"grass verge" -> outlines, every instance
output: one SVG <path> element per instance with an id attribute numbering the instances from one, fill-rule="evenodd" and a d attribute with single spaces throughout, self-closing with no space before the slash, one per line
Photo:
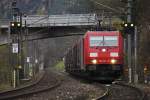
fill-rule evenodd
<path id="1" fill-rule="evenodd" d="M 59 61 L 55 66 L 55 69 L 59 71 L 64 71 L 65 69 L 64 62 L 63 61 Z"/>

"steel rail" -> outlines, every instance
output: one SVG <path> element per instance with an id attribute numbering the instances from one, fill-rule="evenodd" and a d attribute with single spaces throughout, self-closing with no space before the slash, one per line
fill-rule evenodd
<path id="1" fill-rule="evenodd" d="M 1 95 L 13 92 L 13 91 L 17 91 L 22 90 L 26 88 L 29 88 L 39 83 L 42 79 L 44 77 L 45 71 L 44 74 L 41 75 L 40 78 L 33 82 L 29 84 L 25 85 L 21 87 L 18 87 L 13 89 L 7 90 L 0 92 L 0 100 L 7 99 L 7 97 L 4 97 L 4 99 Z M 8 96 L 8 98 L 9 98 L 9 97 Z"/>
<path id="2" fill-rule="evenodd" d="M 32 84 L 31 85 L 20 88 L 7 91 L 0 93 L 0 100 L 3 100 L 14 99 L 19 97 L 23 97 L 24 96 L 33 94 L 43 92 L 49 90 L 51 90 L 61 85 L 61 81 L 57 79 L 56 78 L 57 82 L 57 83 L 53 85 L 43 87 L 39 89 L 36 89 L 32 91 L 22 92 L 20 92 L 25 90 L 23 89 L 27 89 L 32 87 L 39 84 L 37 83 L 41 83 L 40 82 L 45 75 L 45 72 L 41 79 L 36 82 L 35 82 Z M 17 93 L 12 93 L 15 92 Z M 7 94 L 8 92 L 8 96 Z M 3 95 L 5 96 L 2 96 Z"/>
<path id="3" fill-rule="evenodd" d="M 145 92 L 144 92 L 138 88 L 132 85 L 124 83 L 118 82 L 113 83 L 116 85 L 118 85 L 124 87 L 131 88 L 133 90 L 137 91 L 138 95 L 139 93 L 140 98 L 137 100 L 147 100 L 146 97 L 147 99 Z M 104 94 L 94 99 L 95 100 L 108 100 L 110 92 L 110 89 L 108 87 L 101 85 L 100 84 L 101 88 L 102 86 L 105 91 L 106 92 L 102 93 Z"/>
<path id="4" fill-rule="evenodd" d="M 146 96 L 145 92 L 134 86 L 130 84 L 119 82 L 115 82 L 114 84 L 126 87 L 130 88 L 138 92 L 140 96 L 140 99 L 138 100 L 145 100 Z"/>
<path id="5" fill-rule="evenodd" d="M 109 95 L 109 88 L 103 85 L 99 84 L 97 85 L 101 86 L 104 90 L 104 91 L 103 95 L 100 96 L 94 99 L 95 100 L 103 100 L 107 99 L 107 98 Z"/>
<path id="6" fill-rule="evenodd" d="M 29 84 L 19 87 L 7 90 L 2 91 L 1 90 L 0 95 L 4 93 L 11 92 L 12 91 L 19 90 L 23 89 L 27 87 L 31 87 L 36 84 L 40 82 L 43 77 L 44 77 L 45 71 L 44 71 L 42 75 L 39 75 L 41 76 L 37 79 L 34 80 L 36 81 L 34 81 Z"/>

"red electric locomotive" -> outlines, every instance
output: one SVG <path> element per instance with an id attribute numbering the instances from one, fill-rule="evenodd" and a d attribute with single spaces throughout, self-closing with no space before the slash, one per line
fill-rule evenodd
<path id="1" fill-rule="evenodd" d="M 123 39 L 121 33 L 118 31 L 88 31 L 84 36 L 84 37 L 77 42 L 72 48 L 68 50 L 65 56 L 65 68 L 67 72 L 74 74 L 78 74 L 91 77 L 96 78 L 103 80 L 113 80 L 117 78 L 122 75 L 123 71 Z"/>

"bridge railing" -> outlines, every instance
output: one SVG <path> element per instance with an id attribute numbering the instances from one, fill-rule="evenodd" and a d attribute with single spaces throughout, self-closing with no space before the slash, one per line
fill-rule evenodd
<path id="1" fill-rule="evenodd" d="M 87 26 L 91 25 L 89 26 L 95 25 L 97 24 L 96 17 L 96 15 L 94 14 L 66 14 L 62 15 L 48 15 L 50 16 L 46 15 L 31 15 L 24 17 L 23 15 L 22 20 L 22 24 L 24 27 L 26 22 L 27 27 L 47 27 L 52 26 L 50 27 L 65 26 Z M 4 20 L 0 20 L 0 27 L 3 28 L 8 28 L 10 20 L 6 19 L 2 19 Z"/>
<path id="2" fill-rule="evenodd" d="M 25 25 L 25 21 L 28 27 L 39 27 L 54 26 L 78 26 L 82 25 L 80 26 L 85 25 L 96 25 L 96 18 L 95 14 L 67 14 L 65 15 L 54 15 L 46 16 L 42 15 L 44 16 L 39 15 L 39 16 L 37 15 L 33 16 L 33 15 L 25 17 L 22 18 L 23 22 L 23 25 Z"/>

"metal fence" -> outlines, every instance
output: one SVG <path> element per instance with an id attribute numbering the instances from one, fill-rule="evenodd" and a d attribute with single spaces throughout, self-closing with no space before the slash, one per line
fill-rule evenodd
<path id="1" fill-rule="evenodd" d="M 66 14 L 62 15 L 33 15 L 23 16 L 22 19 L 22 24 L 24 27 L 26 22 L 27 27 L 41 27 L 56 26 L 54 27 L 61 26 L 92 26 L 97 24 L 96 18 L 96 14 Z M 8 28 L 9 22 L 11 20 L 5 19 L 0 19 L 0 27 L 3 28 Z"/>
<path id="2" fill-rule="evenodd" d="M 96 18 L 95 14 L 66 14 L 64 15 L 52 15 L 48 16 L 44 15 L 40 16 L 42 15 L 37 16 L 39 15 L 33 15 L 25 17 L 22 17 L 22 23 L 24 27 L 26 21 L 27 27 L 40 27 L 55 26 L 81 26 L 96 25 Z"/>

